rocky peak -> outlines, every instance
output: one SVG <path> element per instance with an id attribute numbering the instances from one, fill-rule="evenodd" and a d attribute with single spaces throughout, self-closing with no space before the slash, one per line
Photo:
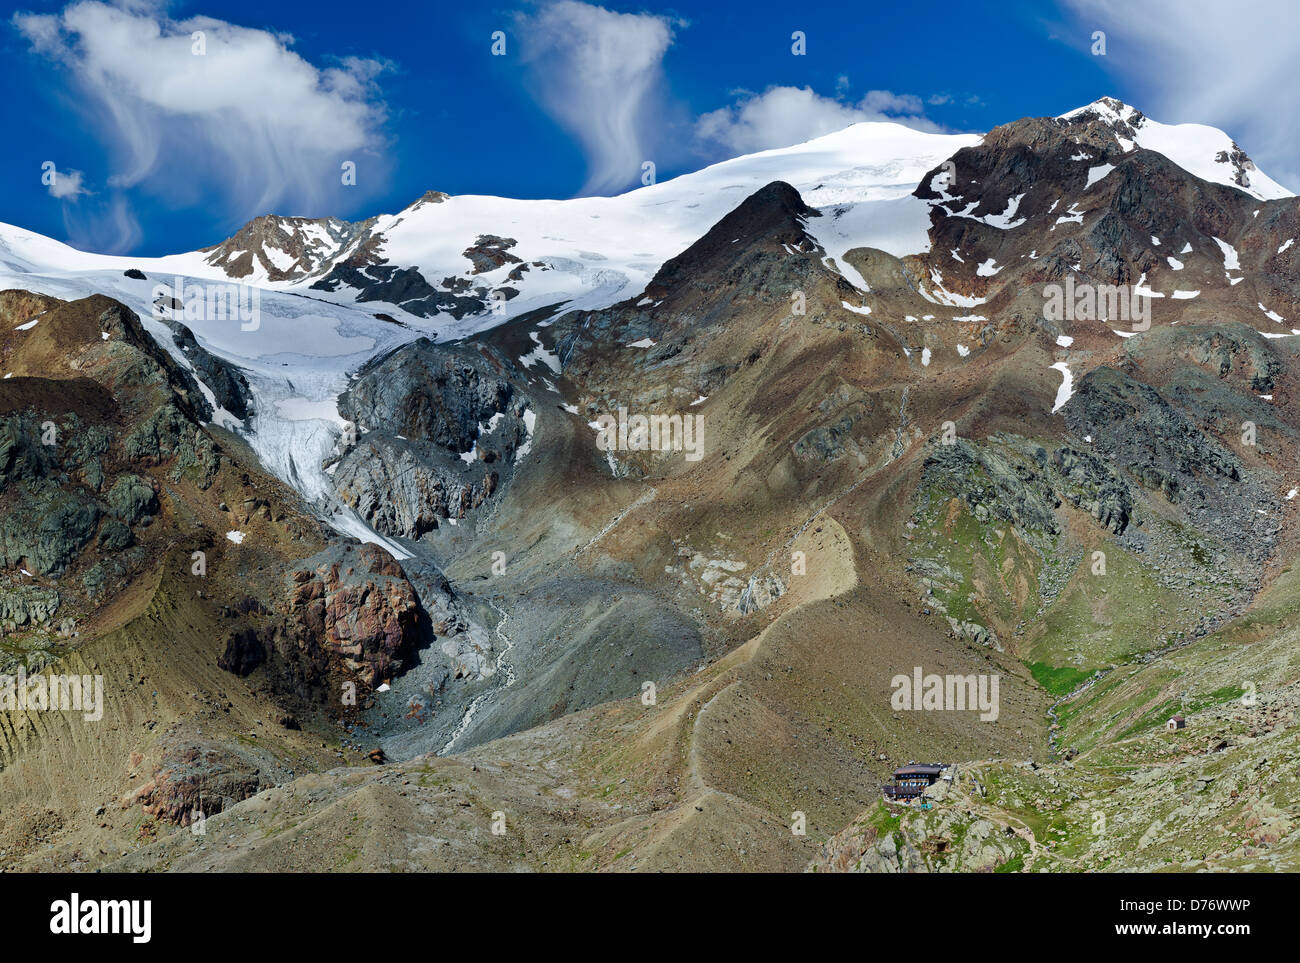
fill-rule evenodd
<path id="1" fill-rule="evenodd" d="M 432 189 L 427 191 L 407 209 L 413 212 L 428 204 L 439 204 L 449 199 L 450 195 Z"/>
<path id="2" fill-rule="evenodd" d="M 367 228 L 372 221 L 350 222 L 335 218 L 315 218 L 263 215 L 251 220 L 233 236 L 220 244 L 204 250 L 207 263 L 222 269 L 231 277 L 240 279 L 280 281 L 295 280 L 313 275 L 325 268 Z"/>
<path id="3" fill-rule="evenodd" d="M 1137 132 L 1147 120 L 1141 111 L 1113 97 L 1105 96 L 1085 106 L 1066 113 L 1060 118 L 1070 124 L 1085 124 L 1093 120 L 1098 121 L 1110 128 L 1116 135 L 1134 139 Z"/>
<path id="4" fill-rule="evenodd" d="M 720 220 L 702 237 L 679 255 L 666 262 L 646 289 L 647 296 L 658 299 L 679 283 L 713 273 L 722 273 L 732 266 L 743 252 L 752 247 L 768 249 L 791 247 L 801 250 L 816 245 L 806 232 L 804 223 L 807 218 L 821 216 L 818 211 L 808 206 L 794 187 L 782 181 L 774 181 L 748 197 Z"/>

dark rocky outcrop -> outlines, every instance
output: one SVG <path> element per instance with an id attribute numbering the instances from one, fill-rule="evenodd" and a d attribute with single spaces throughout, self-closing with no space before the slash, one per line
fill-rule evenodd
<path id="1" fill-rule="evenodd" d="M 1132 496 L 1127 487 L 1106 465 L 1102 460 L 1088 453 L 1066 446 L 1053 452 L 1053 464 L 1066 482 L 1061 487 L 1061 495 L 1076 506 L 1088 512 L 1104 526 L 1116 535 L 1123 534 L 1131 519 L 1133 508 Z"/>
<path id="2" fill-rule="evenodd" d="M 1101 367 L 1086 375 L 1065 411 L 1067 423 L 1075 434 L 1095 437 L 1098 450 L 1112 457 L 1147 488 L 1161 491 L 1170 502 L 1179 501 L 1185 493 L 1195 493 L 1203 502 L 1209 498 L 1209 488 L 1218 489 L 1218 481 L 1241 481 L 1241 466 L 1233 454 L 1217 442 L 1207 438 L 1153 388 L 1113 368 Z"/>
<path id="3" fill-rule="evenodd" d="M 506 413 L 515 393 L 510 383 L 482 363 L 438 347 L 426 338 L 400 348 L 377 363 L 367 366 L 339 401 L 339 412 L 363 429 L 385 429 L 415 441 L 426 441 L 454 453 L 469 451 L 480 434 L 479 425 L 496 415 Z"/>
<path id="4" fill-rule="evenodd" d="M 233 752 L 230 746 L 212 744 L 200 739 L 178 740 L 167 747 L 160 765 L 155 768 L 150 781 L 122 800 L 124 808 L 138 803 L 145 814 L 174 825 L 187 826 L 202 817 L 214 815 L 270 786 L 276 785 L 285 775 L 276 771 L 254 751 L 244 749 Z"/>
<path id="5" fill-rule="evenodd" d="M 925 461 L 922 486 L 934 487 L 962 499 L 977 516 L 998 518 L 1015 525 L 1024 532 L 1054 535 L 1060 531 L 1055 512 L 1061 501 L 1044 474 L 1020 462 L 1013 463 L 995 449 L 958 438 L 954 444 L 937 446 Z"/>
<path id="6" fill-rule="evenodd" d="M 200 346 L 190 328 L 176 321 L 166 321 L 173 333 L 173 340 L 198 371 L 202 380 L 212 391 L 219 405 L 240 420 L 246 419 L 251 412 L 251 391 L 245 377 L 238 367 L 213 355 Z"/>
<path id="7" fill-rule="evenodd" d="M 387 264 L 368 264 L 360 265 L 344 262 L 335 265 L 326 276 L 313 284 L 312 288 L 333 292 L 345 286 L 356 289 L 355 299 L 359 302 L 381 301 L 400 305 L 408 313 L 421 317 L 429 317 L 443 312 L 458 320 L 468 315 L 480 312 L 489 307 L 489 290 L 482 286 L 472 287 L 468 296 L 457 292 L 470 287 L 457 285 L 454 278 L 443 282 L 444 290 L 437 289 L 414 267 L 401 268 Z"/>
<path id="8" fill-rule="evenodd" d="M 176 478 L 185 473 L 193 472 L 200 487 L 207 487 L 219 466 L 219 456 L 212 438 L 175 406 L 168 405 L 157 410 L 125 439 L 124 445 L 127 458 L 143 465 L 152 466 L 173 463 L 172 473 Z"/>
<path id="9" fill-rule="evenodd" d="M 491 369 L 481 357 L 439 347 L 422 338 L 366 368 L 339 401 L 339 411 L 355 423 L 361 436 L 357 445 L 344 453 L 333 470 L 335 487 L 343 501 L 384 534 L 414 538 L 437 527 L 441 519 L 462 518 L 497 492 L 528 432 L 524 417 L 528 402 L 509 381 Z"/>
<path id="10" fill-rule="evenodd" d="M 238 676 L 246 676 L 263 663 L 266 657 L 266 652 L 258 633 L 253 628 L 242 628 L 230 632 L 226 640 L 224 651 L 218 660 L 219 667 Z"/>
<path id="11" fill-rule="evenodd" d="M 460 519 L 483 503 L 498 489 L 498 472 L 487 467 L 471 474 L 448 466 L 448 459 L 424 446 L 407 443 L 395 438 L 367 439 L 346 455 L 334 474 L 335 487 L 343 501 L 382 533 L 413 539 L 438 527 L 447 518 Z"/>
<path id="12" fill-rule="evenodd" d="M 23 586 L 0 593 L 0 625 L 10 624 L 20 627 L 30 624 L 44 624 L 49 622 L 59 610 L 61 598 L 57 590 L 38 586 Z"/>
<path id="13" fill-rule="evenodd" d="M 474 244 L 463 252 L 464 256 L 470 260 L 473 265 L 472 274 L 480 274 L 494 270 L 507 264 L 522 264 L 521 259 L 509 252 L 518 242 L 512 238 L 504 238 L 493 235 L 480 235 Z"/>
<path id="14" fill-rule="evenodd" d="M 151 482 L 137 475 L 121 475 L 114 483 L 107 496 L 108 505 L 115 515 L 128 525 L 136 524 L 145 518 L 156 514 L 159 506 L 154 488 Z"/>

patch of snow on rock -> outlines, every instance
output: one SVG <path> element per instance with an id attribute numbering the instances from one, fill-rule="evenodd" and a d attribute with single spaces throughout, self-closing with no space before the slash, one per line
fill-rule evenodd
<path id="1" fill-rule="evenodd" d="M 1057 362 L 1049 367 L 1062 373 L 1062 383 L 1058 389 L 1054 405 L 1051 410 L 1053 414 L 1060 410 L 1073 394 L 1073 376 L 1066 362 Z"/>

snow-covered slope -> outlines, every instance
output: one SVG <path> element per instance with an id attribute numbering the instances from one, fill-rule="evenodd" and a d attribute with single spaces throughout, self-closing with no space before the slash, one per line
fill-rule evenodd
<path id="1" fill-rule="evenodd" d="M 599 308 L 639 293 L 663 263 L 685 249 L 745 198 L 775 179 L 791 183 L 811 206 L 825 209 L 830 216 L 808 226 L 832 258 L 855 246 L 878 247 L 900 256 L 927 250 L 928 205 L 910 196 L 922 175 L 961 148 L 979 142 L 978 136 L 923 133 L 892 123 L 862 123 L 800 145 L 740 157 L 614 197 L 534 201 L 475 195 L 449 197 L 431 192 L 403 211 L 352 224 L 331 220 L 261 217 L 215 248 L 157 259 L 94 258 L 28 232 L 0 228 L 0 241 L 14 269 L 38 273 L 137 268 L 151 275 L 162 273 L 240 282 L 351 306 L 362 296 L 365 311 L 388 313 L 442 338 L 462 337 L 531 310 L 562 301 L 574 308 Z M 456 314 L 428 309 L 428 298 L 387 301 L 382 282 L 363 295 L 356 281 L 321 286 L 322 279 L 334 265 L 349 263 L 414 270 L 441 295 L 480 293 L 480 304 Z M 484 237 L 509 240 L 503 264 L 475 263 L 468 253 Z M 495 302 L 490 292 L 504 292 Z"/>
<path id="2" fill-rule="evenodd" d="M 862 123 L 800 145 L 741 157 L 618 196 L 554 200 L 522 200 L 476 195 L 450 197 L 377 218 L 370 230 L 386 265 L 415 268 L 433 285 L 451 277 L 489 290 L 517 290 L 495 315 L 490 309 L 458 320 L 442 312 L 427 318 L 426 325 L 444 336 L 463 336 L 529 310 L 566 299 L 575 308 L 599 308 L 639 293 L 662 264 L 689 246 L 742 200 L 773 180 L 784 180 L 799 190 L 810 207 L 834 206 L 836 215 L 809 226 L 833 258 L 854 246 L 875 246 L 902 256 L 927 249 L 928 205 L 909 196 L 924 172 L 979 138 L 971 135 L 934 135 L 887 123 Z M 466 252 L 484 235 L 510 239 L 510 263 L 476 274 Z M 357 291 L 345 286 L 325 297 L 351 301 Z M 380 300 L 375 309 L 398 312 L 403 306 Z M 342 252 L 344 259 L 363 241 Z"/>
<path id="3" fill-rule="evenodd" d="M 1061 115 L 1061 119 L 1069 121 L 1095 115 L 1109 124 L 1124 151 L 1141 148 L 1160 153 L 1193 175 L 1207 181 L 1237 188 L 1261 200 L 1273 200 L 1294 195 L 1259 170 L 1232 138 L 1219 129 L 1199 124 L 1166 125 L 1154 121 L 1135 108 L 1112 98 L 1104 98 Z"/>

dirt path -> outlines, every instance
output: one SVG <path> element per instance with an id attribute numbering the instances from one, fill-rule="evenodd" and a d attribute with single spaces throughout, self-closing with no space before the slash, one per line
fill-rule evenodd
<path id="1" fill-rule="evenodd" d="M 657 496 L 657 489 L 649 488 L 624 509 L 616 514 L 613 519 L 583 546 L 574 553 L 575 557 L 586 551 L 598 542 L 624 520 L 632 512 L 654 501 Z"/>

